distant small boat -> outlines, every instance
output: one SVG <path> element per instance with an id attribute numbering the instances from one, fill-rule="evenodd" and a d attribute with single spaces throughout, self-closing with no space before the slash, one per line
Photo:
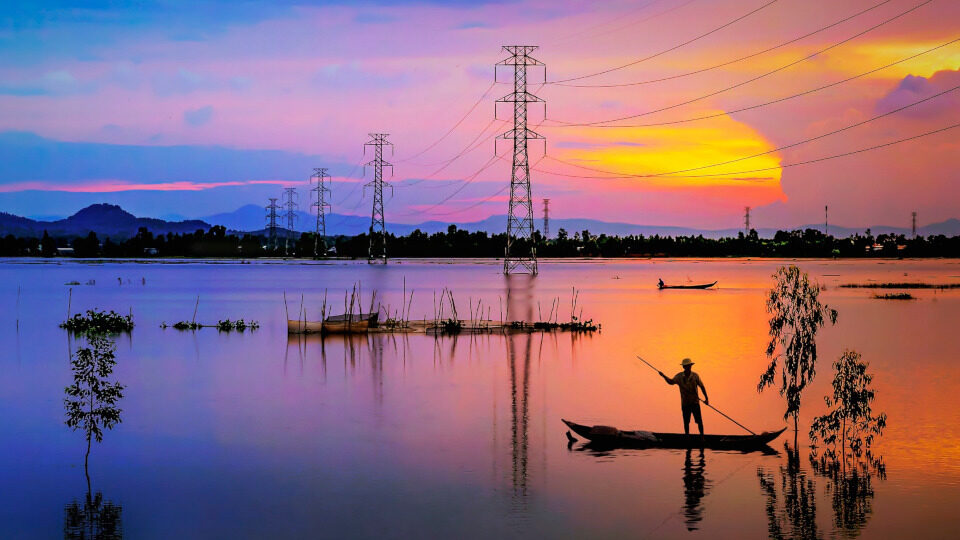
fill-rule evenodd
<path id="1" fill-rule="evenodd" d="M 287 320 L 289 334 L 327 333 L 364 333 L 378 325 L 379 313 L 368 313 L 366 314 L 347 314 L 328 317 L 323 321 Z"/>
<path id="2" fill-rule="evenodd" d="M 588 426 L 562 420 L 573 432 L 598 446 L 617 448 L 705 448 L 723 450 L 736 450 L 745 451 L 762 449 L 784 432 L 786 428 L 776 431 L 750 435 L 690 435 L 675 433 L 664 433 L 645 431 L 624 431 L 608 426 Z"/>
<path id="3" fill-rule="evenodd" d="M 707 289 L 717 284 L 717 280 L 713 282 L 708 284 L 684 285 L 670 285 L 662 284 L 658 283 L 658 288 L 661 289 Z"/>

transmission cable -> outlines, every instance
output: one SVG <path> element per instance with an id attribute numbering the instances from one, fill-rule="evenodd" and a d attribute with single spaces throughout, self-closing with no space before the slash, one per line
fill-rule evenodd
<path id="1" fill-rule="evenodd" d="M 606 128 L 610 129 L 625 128 L 650 127 L 672 125 L 710 119 L 760 108 L 810 94 L 837 86 L 875 73 L 908 61 L 958 42 L 960 38 L 956 38 L 952 40 L 893 62 L 847 78 L 814 88 L 770 101 L 712 114 L 669 121 L 635 124 L 602 125 L 590 126 L 592 128 Z M 560 128 L 583 127 L 574 125 L 550 125 L 542 127 L 551 129 Z"/>
<path id="2" fill-rule="evenodd" d="M 671 105 L 636 114 L 610 119 L 592 122 L 568 122 L 551 119 L 553 122 L 567 126 L 595 126 L 644 116 L 672 109 L 700 101 L 740 87 L 764 78 L 803 62 L 811 59 L 816 56 L 866 34 L 878 28 L 910 13 L 934 1 L 935 0 L 926 0 L 861 32 L 828 46 L 802 58 L 791 62 L 747 80 L 709 93 L 704 95 Z"/>
<path id="3" fill-rule="evenodd" d="M 639 64 L 690 44 L 738 22 L 776 3 L 779 0 L 771 0 L 765 4 L 718 27 L 691 39 L 669 48 L 640 59 L 615 67 L 585 75 L 552 81 L 548 81 L 547 84 L 554 84 L 568 82 L 590 78 L 616 71 Z"/>
<path id="4" fill-rule="evenodd" d="M 894 0 L 882 0 L 881 2 L 826 26 L 824 26 L 800 36 L 759 51 L 718 64 L 688 72 L 671 76 L 634 82 L 605 84 L 569 84 L 557 82 L 552 84 L 558 86 L 576 88 L 611 88 L 637 86 L 673 80 L 709 71 L 730 65 L 762 55 L 804 39 L 844 23 L 889 3 Z"/>
<path id="5" fill-rule="evenodd" d="M 694 171 L 722 166 L 767 155 L 815 141 L 861 126 L 932 100 L 960 89 L 960 84 L 953 87 L 897 108 L 861 121 L 812 137 L 763 152 L 722 162 L 662 173 L 664 175 L 669 175 Z M 582 169 L 616 175 L 621 173 L 584 166 L 556 158 L 550 157 L 551 160 Z"/>
<path id="6" fill-rule="evenodd" d="M 414 154 L 407 158 L 396 160 L 399 163 L 406 162 L 419 156 L 427 152 L 444 140 L 464 122 L 469 115 L 473 113 L 473 112 L 487 96 L 497 83 L 494 82 L 486 89 L 480 97 L 456 123 L 438 139 L 418 153 Z"/>
<path id="7" fill-rule="evenodd" d="M 592 179 L 617 179 L 663 177 L 676 178 L 695 178 L 718 177 L 776 170 L 821 162 L 867 152 L 926 137 L 960 127 L 960 123 L 955 123 L 941 128 L 901 139 L 851 151 L 794 163 L 780 164 L 778 166 L 720 173 L 709 173 L 689 175 L 658 174 L 640 175 L 597 176 L 573 175 L 538 169 L 534 169 L 541 173 L 573 178 Z"/>

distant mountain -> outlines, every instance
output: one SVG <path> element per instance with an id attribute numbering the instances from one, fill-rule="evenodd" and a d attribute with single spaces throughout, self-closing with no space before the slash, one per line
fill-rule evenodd
<path id="1" fill-rule="evenodd" d="M 107 237 L 122 239 L 134 236 L 140 227 L 145 227 L 154 234 L 179 233 L 192 233 L 199 229 L 206 230 L 211 227 L 208 223 L 198 220 L 190 220 L 173 222 L 152 218 L 139 218 L 125 211 L 119 206 L 107 204 L 94 204 L 83 209 L 69 217 L 53 221 L 40 221 L 0 212 L 0 235 L 12 234 L 18 236 L 42 236 L 45 229 L 51 236 L 71 237 L 85 236 L 92 231 L 102 238 Z"/>
<path id="2" fill-rule="evenodd" d="M 140 227 L 145 227 L 155 234 L 178 233 L 192 233 L 198 229 L 207 230 L 213 225 L 221 225 L 231 231 L 261 233 L 265 231 L 266 209 L 256 205 L 245 205 L 232 212 L 216 214 L 193 220 L 170 220 L 136 217 L 116 205 L 94 204 L 67 218 L 43 221 L 0 212 L 0 235 L 39 236 L 46 230 L 53 236 L 84 236 L 93 230 L 98 236 L 119 239 L 134 236 Z M 697 235 L 713 238 L 736 236 L 742 229 L 736 228 L 713 230 L 683 227 L 641 225 L 582 218 L 553 218 L 551 222 L 551 237 L 555 237 L 562 227 L 571 235 L 588 229 L 591 234 L 660 236 Z M 327 235 L 355 235 L 367 232 L 370 224 L 369 216 L 327 214 L 326 219 Z M 444 221 L 427 221 L 415 224 L 401 224 L 388 222 L 387 228 L 392 234 L 405 235 L 417 229 L 429 234 L 447 230 L 451 223 Z M 459 229 L 492 233 L 504 233 L 507 216 L 499 215 L 472 222 L 454 222 Z M 929 224 L 917 229 L 920 235 L 960 235 L 960 219 L 949 219 L 942 222 Z M 299 232 L 313 231 L 316 225 L 316 216 L 298 211 L 294 229 Z M 864 232 L 867 228 L 842 227 L 831 225 L 828 232 L 836 237 L 845 237 Z M 870 226 L 872 234 L 910 234 L 910 230 L 902 227 Z M 756 230 L 761 237 L 772 237 L 778 229 L 761 228 Z M 279 235 L 285 230 L 286 221 L 278 216 Z M 823 223 L 798 227 L 823 230 Z M 538 219 L 535 224 L 539 230 L 542 226 L 542 221 Z"/>

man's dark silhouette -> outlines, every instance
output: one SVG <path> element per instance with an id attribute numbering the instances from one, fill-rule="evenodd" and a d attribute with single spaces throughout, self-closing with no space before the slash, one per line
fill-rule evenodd
<path id="1" fill-rule="evenodd" d="M 688 358 L 684 358 L 681 364 L 683 371 L 671 378 L 667 377 L 663 372 L 658 372 L 668 384 L 678 385 L 680 392 L 685 434 L 689 434 L 690 415 L 692 415 L 698 425 L 702 437 L 704 431 L 697 388 L 703 391 L 704 403 L 709 404 L 709 400 L 704 386 L 698 374 L 692 371 L 693 362 Z"/>

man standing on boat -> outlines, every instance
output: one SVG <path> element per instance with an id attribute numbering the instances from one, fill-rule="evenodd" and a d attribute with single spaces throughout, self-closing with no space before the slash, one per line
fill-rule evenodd
<path id="1" fill-rule="evenodd" d="M 704 431 L 697 388 L 703 392 L 704 402 L 709 405 L 709 401 L 706 390 L 698 374 L 692 371 L 693 362 L 688 358 L 684 358 L 681 363 L 683 370 L 672 378 L 667 377 L 662 371 L 657 371 L 669 385 L 678 385 L 680 392 L 685 434 L 689 435 L 689 426 L 691 414 L 698 425 L 700 434 L 703 437 Z"/>

